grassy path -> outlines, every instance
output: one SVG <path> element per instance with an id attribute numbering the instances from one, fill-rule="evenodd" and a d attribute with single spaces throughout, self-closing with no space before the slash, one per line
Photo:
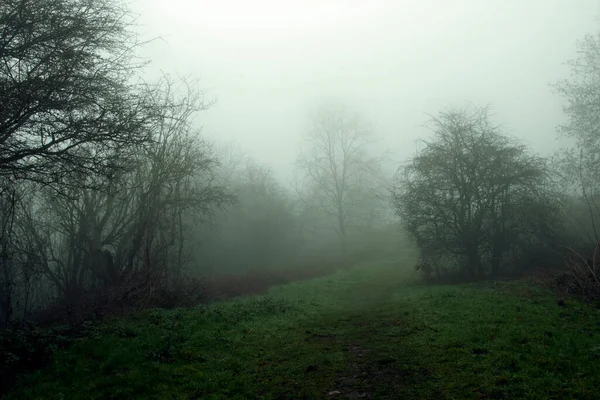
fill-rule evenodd
<path id="1" fill-rule="evenodd" d="M 47 399 L 251 399 L 255 398 L 276 399 L 378 398 L 383 399 L 600 399 L 600 312 L 572 301 L 560 307 L 551 293 L 521 284 L 487 284 L 431 287 L 411 283 L 405 271 L 390 265 L 342 271 L 331 276 L 274 288 L 267 295 L 245 298 L 190 310 L 150 311 L 125 319 L 109 321 L 91 336 L 58 353 L 48 368 L 23 378 L 8 398 Z"/>

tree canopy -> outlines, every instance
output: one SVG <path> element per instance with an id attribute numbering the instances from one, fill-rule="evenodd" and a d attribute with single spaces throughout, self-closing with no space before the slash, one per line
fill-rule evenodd
<path id="1" fill-rule="evenodd" d="M 547 240 L 553 233 L 552 222 L 556 212 L 547 183 L 544 160 L 528 152 L 526 147 L 504 134 L 500 128 L 492 124 L 486 106 L 474 109 L 460 109 L 443 112 L 431 120 L 433 139 L 423 141 L 425 148 L 398 171 L 393 200 L 397 212 L 415 239 L 426 268 L 457 269 L 471 277 L 481 276 L 488 272 L 498 274 L 501 261 L 511 254 L 522 253 L 532 240 Z"/>
<path id="2" fill-rule="evenodd" d="M 109 175 L 118 166 L 118 160 L 137 145 L 147 143 L 150 138 L 149 126 L 152 122 L 153 103 L 143 85 L 132 83 L 134 74 L 144 64 L 135 59 L 134 49 L 140 43 L 132 29 L 133 17 L 121 3 L 115 0 L 4 0 L 0 5 L 0 118 L 0 175 L 6 178 L 34 181 L 48 185 L 66 184 L 63 178 L 93 174 Z"/>

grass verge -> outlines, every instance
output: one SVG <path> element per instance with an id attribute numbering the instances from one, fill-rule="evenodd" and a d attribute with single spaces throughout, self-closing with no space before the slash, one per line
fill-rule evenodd
<path id="1" fill-rule="evenodd" d="M 340 271 L 330 276 L 272 288 L 268 294 L 237 299 L 187 310 L 152 310 L 124 318 L 108 320 L 91 335 L 79 339 L 66 350 L 57 351 L 49 367 L 22 377 L 7 399 L 107 399 L 128 398 L 151 399 L 307 399 L 338 398 L 424 399 L 597 399 L 600 380 L 600 311 L 572 300 L 559 304 L 551 292 L 522 283 L 487 283 L 462 285 L 426 286 L 412 282 L 406 272 L 393 264 Z"/>

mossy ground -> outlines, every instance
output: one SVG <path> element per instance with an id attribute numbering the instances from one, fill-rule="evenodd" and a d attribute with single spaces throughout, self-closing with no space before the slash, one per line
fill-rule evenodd
<path id="1" fill-rule="evenodd" d="M 154 310 L 128 317 L 108 321 L 91 336 L 78 340 L 66 350 L 58 351 L 47 368 L 21 377 L 8 399 L 302 399 L 348 398 L 411 399 L 600 399 L 600 311 L 570 299 L 560 306 L 551 291 L 521 283 L 491 282 L 476 284 L 428 286 L 415 282 L 407 271 L 395 265 L 379 265 L 341 271 L 330 276 L 272 288 L 268 294 L 237 299 L 188 310 Z"/>

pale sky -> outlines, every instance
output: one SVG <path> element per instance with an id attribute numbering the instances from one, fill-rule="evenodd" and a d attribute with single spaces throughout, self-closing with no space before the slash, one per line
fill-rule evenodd
<path id="1" fill-rule="evenodd" d="M 465 105 L 469 102 L 479 105 L 492 104 L 498 123 L 502 123 L 510 133 L 526 141 L 538 152 L 549 154 L 558 147 L 555 127 L 562 120 L 561 99 L 553 94 L 549 85 L 569 75 L 564 62 L 576 55 L 576 41 L 587 33 L 594 33 L 600 26 L 597 19 L 599 0 L 254 0 L 133 0 L 134 11 L 141 13 L 140 30 L 148 37 L 161 36 L 165 41 L 156 41 L 144 47 L 142 55 L 152 60 L 151 70 L 199 77 L 203 86 L 219 103 L 199 117 L 206 136 L 224 141 L 235 141 L 257 160 L 271 166 L 278 177 L 289 180 L 302 134 L 309 128 L 309 113 L 326 100 L 339 100 L 360 112 L 373 126 L 383 148 L 392 150 L 398 162 L 414 153 L 416 139 L 428 133 L 421 125 L 428 120 L 427 113 L 435 114 L 446 107 Z"/>

